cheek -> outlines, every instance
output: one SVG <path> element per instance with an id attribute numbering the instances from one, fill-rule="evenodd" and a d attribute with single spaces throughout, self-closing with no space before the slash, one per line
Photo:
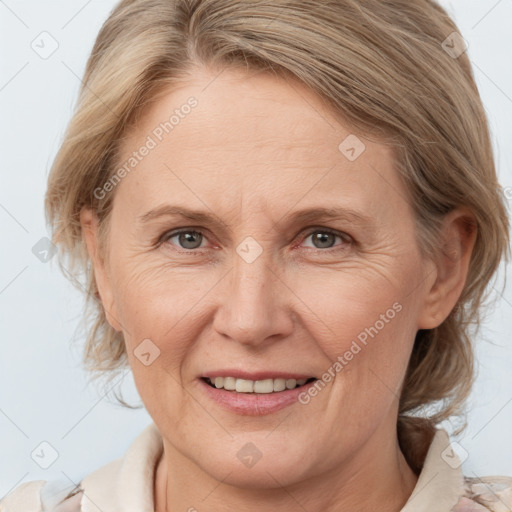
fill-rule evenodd
<path id="1" fill-rule="evenodd" d="M 201 298 L 201 288 L 191 286 L 191 276 L 172 272 L 162 267 L 131 261 L 118 266 L 114 276 L 114 294 L 118 312 L 124 328 L 124 335 L 128 359 L 133 373 L 134 381 L 140 396 L 148 411 L 155 418 L 161 418 L 163 414 L 176 421 L 183 414 L 189 395 L 182 393 L 183 375 L 188 375 L 187 355 L 193 342 L 198 336 L 193 307 Z M 162 404 L 168 404 L 170 409 L 162 408 Z"/>
<path id="2" fill-rule="evenodd" d="M 323 351 L 331 361 L 350 350 L 355 354 L 358 350 L 357 345 L 363 349 L 372 346 L 380 353 L 397 350 L 402 342 L 408 343 L 414 328 L 414 297 L 407 284 L 410 280 L 408 275 L 404 275 L 404 269 L 392 269 L 386 273 L 374 271 L 368 267 L 347 269 L 322 275 L 318 274 L 306 280 L 302 275 L 295 280 L 294 293 L 308 306 L 309 310 L 305 317 L 308 323 L 306 327 L 322 347 Z M 352 354 L 347 354 L 347 358 L 352 358 Z M 411 268 L 411 275 L 416 271 Z"/>
<path id="3" fill-rule="evenodd" d="M 199 301 L 205 295 L 205 287 L 211 287 L 214 283 L 211 277 L 199 275 L 191 270 L 176 272 L 162 264 L 139 262 L 127 262 L 118 266 L 114 281 L 114 298 L 120 318 L 129 334 L 133 339 L 137 335 L 149 336 L 151 334 L 158 340 L 175 325 L 184 320 L 191 310 L 191 306 Z"/>
<path id="4" fill-rule="evenodd" d="M 299 289 L 295 288 L 297 295 L 306 297 L 315 315 L 309 314 L 306 328 L 323 353 L 326 361 L 321 380 L 333 391 L 333 400 L 337 405 L 334 410 L 353 410 L 351 418 L 355 425 L 364 418 L 378 418 L 396 401 L 403 378 L 405 374 L 417 329 L 415 320 L 416 308 L 414 294 L 410 294 L 411 279 L 417 270 L 403 266 L 387 273 L 363 269 L 355 269 L 351 272 L 333 274 L 322 288 L 310 286 L 303 280 Z M 310 397 L 304 396 L 304 402 Z"/>
<path id="5" fill-rule="evenodd" d="M 119 318 L 124 328 L 124 337 L 129 360 L 139 392 L 150 401 L 159 397 L 152 397 L 154 393 L 158 395 L 164 387 L 169 388 L 170 400 L 175 400 L 178 395 L 180 383 L 184 383 L 191 373 L 188 365 L 189 357 L 207 322 L 210 309 L 207 292 L 215 287 L 218 280 L 211 271 L 199 272 L 193 268 L 176 271 L 164 263 L 152 264 L 130 261 L 118 266 L 115 275 L 114 293 Z M 144 365 L 149 360 L 150 366 Z"/>

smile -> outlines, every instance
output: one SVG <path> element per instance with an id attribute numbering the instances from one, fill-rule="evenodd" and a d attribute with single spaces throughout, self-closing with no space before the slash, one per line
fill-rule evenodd
<path id="1" fill-rule="evenodd" d="M 290 379 L 278 378 L 274 379 L 270 378 L 262 380 L 251 380 L 226 376 L 226 377 L 219 376 L 212 378 L 203 378 L 203 380 L 213 388 L 242 393 L 267 394 L 280 392 L 295 389 L 316 380 L 314 377 L 307 379 Z"/>
<path id="2" fill-rule="evenodd" d="M 298 402 L 299 395 L 307 391 L 309 387 L 314 385 L 318 379 L 314 377 L 308 378 L 307 374 L 295 375 L 287 373 L 266 371 L 251 373 L 233 370 L 228 370 L 212 372 L 198 378 L 202 392 L 210 400 L 218 406 L 232 413 L 249 416 L 263 416 L 277 412 Z"/>

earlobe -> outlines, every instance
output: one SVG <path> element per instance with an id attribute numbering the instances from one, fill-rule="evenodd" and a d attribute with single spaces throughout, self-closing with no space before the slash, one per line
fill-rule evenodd
<path id="1" fill-rule="evenodd" d="M 112 327 L 118 332 L 122 331 L 121 325 L 119 321 L 114 299 L 113 294 L 111 280 L 106 268 L 105 261 L 99 247 L 99 224 L 98 219 L 95 213 L 92 209 L 83 207 L 80 213 L 80 221 L 82 230 L 82 234 L 92 266 L 97 289 L 99 295 L 98 299 L 101 303 L 104 309 L 107 320 Z"/>
<path id="2" fill-rule="evenodd" d="M 444 220 L 443 233 L 444 244 L 435 264 L 435 279 L 428 290 L 418 322 L 418 329 L 431 329 L 439 326 L 449 315 L 452 310 L 457 307 L 458 300 L 464 288 L 466 281 L 477 232 L 476 222 L 470 210 L 464 207 L 460 207 L 448 214 Z"/>

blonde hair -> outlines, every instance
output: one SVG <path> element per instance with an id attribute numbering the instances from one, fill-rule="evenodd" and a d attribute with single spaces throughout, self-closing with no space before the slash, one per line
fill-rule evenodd
<path id="1" fill-rule="evenodd" d="M 399 173 L 404 182 L 416 216 L 418 246 L 425 257 L 435 259 L 441 249 L 440 225 L 445 215 L 459 205 L 468 206 L 476 220 L 477 235 L 467 279 L 459 301 L 446 320 L 436 329 L 418 331 L 400 400 L 398 429 L 405 442 L 407 433 L 414 434 L 416 422 L 414 414 L 435 403 L 440 407 L 428 417 L 430 426 L 461 412 L 475 379 L 470 326 L 479 327 L 483 303 L 490 295 L 489 283 L 504 255 L 509 260 L 509 224 L 503 191 L 497 180 L 487 120 L 467 54 L 455 55 L 447 49 L 463 41 L 450 15 L 432 0 L 123 0 L 115 7 L 100 31 L 87 64 L 77 106 L 51 170 L 45 205 L 55 244 L 60 247 L 60 264 L 72 280 L 79 270 L 85 271 L 85 285 L 92 318 L 84 353 L 85 368 L 100 375 L 127 366 L 123 337 L 107 323 L 82 237 L 79 216 L 82 206 L 95 208 L 104 235 L 114 192 L 98 200 L 93 192 L 115 173 L 120 143 L 151 102 L 163 95 L 172 85 L 186 82 L 194 68 L 243 68 L 274 73 L 276 77 L 293 78 L 307 85 L 328 105 L 332 112 L 365 138 L 373 137 L 396 148 Z"/>

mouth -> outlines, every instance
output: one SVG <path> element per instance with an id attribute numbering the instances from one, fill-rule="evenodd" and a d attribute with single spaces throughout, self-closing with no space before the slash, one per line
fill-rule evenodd
<path id="1" fill-rule="evenodd" d="M 214 377 L 201 377 L 201 379 L 212 388 L 236 393 L 257 394 L 274 394 L 296 389 L 306 386 L 317 379 L 313 377 L 300 379 L 290 378 L 270 378 L 259 380 L 252 380 L 239 378 L 228 376 L 218 376 Z"/>
<path id="2" fill-rule="evenodd" d="M 231 413 L 248 416 L 265 416 L 293 406 L 298 403 L 302 404 L 301 397 L 304 393 L 308 393 L 310 387 L 317 384 L 318 379 L 307 373 L 294 373 L 275 370 L 246 371 L 239 368 L 225 368 L 206 372 L 199 376 L 196 380 L 200 383 L 199 390 L 213 403 Z"/>

